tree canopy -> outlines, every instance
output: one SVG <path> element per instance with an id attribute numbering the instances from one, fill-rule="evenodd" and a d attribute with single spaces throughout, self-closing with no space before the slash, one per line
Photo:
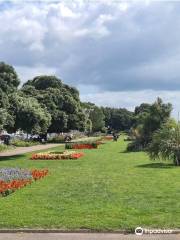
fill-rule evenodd
<path id="1" fill-rule="evenodd" d="M 11 127 L 9 127 L 9 131 L 14 132 L 18 130 L 18 129 L 22 130 L 27 133 L 32 134 L 39 134 L 46 133 L 49 126 L 51 122 L 51 117 L 49 113 L 47 112 L 46 108 L 42 108 L 41 106 L 35 98 L 30 97 L 26 97 L 26 98 L 17 94 L 13 94 L 15 95 L 11 96 L 10 101 L 12 103 L 10 109 L 9 107 L 9 111 L 13 117 L 14 121 L 14 125 Z"/>
<path id="2" fill-rule="evenodd" d="M 8 93 L 12 92 L 16 90 L 20 83 L 20 81 L 18 77 L 16 72 L 13 67 L 9 65 L 4 63 L 5 62 L 0 62 L 0 88 L 3 92 Z"/>
<path id="3" fill-rule="evenodd" d="M 147 149 L 149 154 L 150 158 L 154 160 L 157 159 L 168 160 L 173 161 L 174 164 L 178 166 L 180 165 L 180 122 L 176 123 L 175 121 L 171 120 L 169 120 L 169 121 L 162 125 L 161 128 L 156 131 L 153 135 L 152 140 Z"/>
<path id="4" fill-rule="evenodd" d="M 153 104 L 142 103 L 141 105 L 136 107 L 134 113 L 124 108 L 99 107 L 92 103 L 82 103 L 80 100 L 79 93 L 77 89 L 62 82 L 62 80 L 55 76 L 47 75 L 37 76 L 32 79 L 27 81 L 22 87 L 18 88 L 20 81 L 16 72 L 13 67 L 0 61 L 0 129 L 5 129 L 11 132 L 21 129 L 28 133 L 38 133 L 38 134 L 47 132 L 52 133 L 58 133 L 66 131 L 75 130 L 90 132 L 103 131 L 124 131 L 131 130 L 140 141 L 143 146 L 148 144 L 152 140 L 152 136 L 155 131 L 160 128 L 162 124 L 166 122 L 169 118 L 172 108 L 171 104 L 164 104 L 160 98 Z"/>
<path id="5" fill-rule="evenodd" d="M 172 105 L 170 103 L 164 104 L 161 98 L 157 98 L 157 100 L 152 104 L 151 105 L 147 104 L 142 104 L 134 110 L 136 112 L 133 126 L 131 130 L 131 133 L 134 139 L 134 146 L 136 146 L 140 149 L 146 147 L 152 140 L 153 133 L 157 130 L 161 128 L 161 126 L 169 120 L 172 109 Z"/>
<path id="6" fill-rule="evenodd" d="M 63 84 L 61 80 L 54 76 L 38 76 L 24 84 L 21 90 L 25 96 L 30 96 L 36 98 L 39 103 L 40 103 L 42 107 L 46 107 L 48 112 L 51 116 L 51 123 L 48 129 L 48 132 L 54 132 L 58 133 L 63 131 L 76 130 L 85 130 L 85 116 L 83 113 L 80 102 L 78 90 L 65 84 Z"/>
<path id="7" fill-rule="evenodd" d="M 102 107 L 102 110 L 105 116 L 105 125 L 106 127 L 110 127 L 112 130 L 121 131 L 128 130 L 131 128 L 134 118 L 134 113 L 127 110 L 128 109 L 120 108 L 114 108 Z"/>

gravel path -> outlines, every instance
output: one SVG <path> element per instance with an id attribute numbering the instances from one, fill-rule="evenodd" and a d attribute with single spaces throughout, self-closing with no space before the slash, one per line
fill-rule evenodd
<path id="1" fill-rule="evenodd" d="M 14 149 L 6 151 L 0 153 L 0 158 L 5 157 L 14 156 L 23 154 L 35 151 L 43 150 L 59 146 L 62 144 L 46 144 L 44 145 L 39 145 L 28 147 L 18 147 Z"/>
<path id="2" fill-rule="evenodd" d="M 165 235 L 153 235 L 155 234 L 149 235 L 137 236 L 134 234 L 127 235 L 106 233 L 105 234 L 101 233 L 0 233 L 0 240 L 51 240 L 135 240 L 163 240 L 176 240 L 180 239 L 180 235 L 179 234 Z"/>
<path id="3" fill-rule="evenodd" d="M 63 144 L 46 144 L 44 145 L 39 145 L 28 147 L 18 147 L 14 149 L 5 151 L 4 152 L 0 152 L 0 158 L 4 157 L 8 157 L 24 154 L 35 151 L 43 150 L 55 147 L 62 145 Z M 84 141 L 92 140 L 96 140 L 98 138 L 96 137 L 88 137 L 84 138 L 76 139 L 75 142 Z"/>

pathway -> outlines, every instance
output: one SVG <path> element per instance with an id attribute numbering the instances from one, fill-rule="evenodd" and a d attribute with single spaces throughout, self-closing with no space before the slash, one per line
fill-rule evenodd
<path id="1" fill-rule="evenodd" d="M 62 144 L 46 144 L 44 145 L 38 145 L 27 147 L 18 147 L 14 149 L 2 152 L 0 152 L 0 158 L 4 157 L 8 157 L 24 154 L 35 151 L 43 150 L 59 146 Z"/>
<path id="2" fill-rule="evenodd" d="M 180 239 L 180 235 L 179 234 L 165 235 L 153 235 L 155 234 L 149 235 L 137 236 L 134 234 L 124 235 L 122 234 L 108 233 L 61 233 L 0 233 L 0 240 L 5 240 L 3 239 L 10 240 L 176 240 Z"/>
<path id="3" fill-rule="evenodd" d="M 0 158 L 4 157 L 8 157 L 24 154 L 35 151 L 44 150 L 55 147 L 62 145 L 60 144 L 47 144 L 43 145 L 37 145 L 29 147 L 18 147 L 14 149 L 1 152 L 0 153 Z M 87 137 L 83 138 L 73 140 L 76 142 L 81 141 L 94 140 L 98 138 L 96 137 Z"/>

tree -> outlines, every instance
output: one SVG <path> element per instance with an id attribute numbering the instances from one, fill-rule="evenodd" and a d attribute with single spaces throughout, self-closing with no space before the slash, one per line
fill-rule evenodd
<path id="1" fill-rule="evenodd" d="M 158 130 L 153 134 L 152 141 L 149 145 L 148 148 L 148 152 L 151 159 L 157 159 L 168 160 L 173 161 L 176 166 L 180 166 L 180 124 L 179 122 L 177 123 L 171 120 L 166 123 Z"/>
<path id="2" fill-rule="evenodd" d="M 151 105 L 147 103 L 143 103 L 139 106 L 135 107 L 135 112 L 134 110 L 135 115 L 137 115 L 141 113 L 147 112 L 151 111 L 150 110 Z"/>
<path id="3" fill-rule="evenodd" d="M 17 88 L 20 82 L 16 72 L 15 71 L 13 67 L 9 65 L 4 63 L 5 62 L 0 62 L 0 129 L 6 129 L 6 130 L 14 125 L 14 119 L 12 115 L 10 114 L 9 109 L 10 106 L 9 101 L 9 95 L 16 92 L 17 90 Z"/>
<path id="4" fill-rule="evenodd" d="M 66 128 L 67 130 L 68 117 L 66 113 L 62 111 L 58 111 L 54 110 L 53 114 L 51 116 L 52 118 L 51 123 L 48 129 L 48 132 L 53 133 L 59 133 L 65 130 Z"/>
<path id="5" fill-rule="evenodd" d="M 105 116 L 105 125 L 106 127 L 110 127 L 112 130 L 121 131 L 128 130 L 132 127 L 134 116 L 133 112 L 128 111 L 127 109 L 121 108 L 110 108 L 104 107 L 106 108 L 102 108 L 102 110 Z"/>
<path id="6" fill-rule="evenodd" d="M 9 65 L 4 63 L 5 62 L 0 62 L 0 88 L 3 92 L 8 93 L 10 93 L 14 92 L 17 88 L 20 82 L 16 72 L 15 71 L 13 67 Z"/>
<path id="7" fill-rule="evenodd" d="M 92 132 L 92 121 L 90 119 L 86 119 L 86 126 L 85 130 L 88 134 Z"/>
<path id="8" fill-rule="evenodd" d="M 62 86 L 62 81 L 55 76 L 51 76 L 41 75 L 43 76 L 38 76 L 36 77 L 32 80 L 26 81 L 28 82 L 23 85 L 26 86 L 33 86 L 36 88 L 34 89 L 41 90 L 46 90 L 48 88 L 61 88 Z"/>
<path id="9" fill-rule="evenodd" d="M 90 118 L 90 116 L 91 110 L 92 112 L 95 106 L 95 104 L 89 102 L 85 103 L 87 102 L 83 102 L 81 103 L 83 114 L 84 112 L 85 118 L 85 130 L 89 135 L 92 131 L 92 122 Z"/>
<path id="10" fill-rule="evenodd" d="M 10 115 L 6 109 L 0 108 L 0 131 L 4 129 L 8 129 L 8 127 L 12 127 L 14 124 L 14 120 L 12 116 Z"/>
<path id="11" fill-rule="evenodd" d="M 86 119 L 84 114 L 82 113 L 84 112 L 79 112 L 75 114 L 70 114 L 68 117 L 68 128 L 67 126 L 68 130 L 74 129 L 72 130 L 75 130 L 84 131 L 86 127 Z"/>
<path id="12" fill-rule="evenodd" d="M 23 85 L 22 92 L 25 96 L 30 96 L 36 98 L 43 108 L 45 107 L 51 116 L 52 121 L 47 131 L 51 133 L 54 132 L 59 133 L 65 131 L 73 130 L 77 129 L 82 131 L 85 130 L 85 116 L 83 112 L 82 113 L 82 108 L 80 103 L 79 94 L 78 90 L 65 84 L 63 84 L 61 80 L 54 76 L 38 76 L 33 79 L 28 81 L 27 83 Z"/>
<path id="13" fill-rule="evenodd" d="M 169 119 L 172 109 L 172 105 L 169 103 L 165 104 L 159 97 L 153 104 L 148 107 L 148 112 L 147 109 L 143 112 L 142 111 L 137 115 L 136 120 L 135 127 L 139 126 L 137 125 L 142 125 L 141 137 L 144 144 L 146 145 L 151 141 L 153 133 L 157 130 Z"/>
<path id="14" fill-rule="evenodd" d="M 9 105 L 8 95 L 0 89 L 0 108 L 2 108 L 6 109 L 10 106 Z"/>
<path id="15" fill-rule="evenodd" d="M 164 124 L 170 117 L 171 112 L 172 110 L 172 106 L 170 103 L 166 104 L 163 103 L 162 99 L 158 98 L 155 103 L 151 105 L 150 109 L 149 114 L 147 114 L 144 120 L 143 130 L 144 134 L 144 140 L 147 145 L 151 140 L 152 138 L 152 134 Z"/>
<path id="16" fill-rule="evenodd" d="M 105 117 L 103 113 L 102 109 L 96 106 L 94 106 L 93 110 L 90 112 L 89 117 L 92 123 L 92 131 L 94 132 L 99 131 L 103 131 L 101 130 L 105 127 L 105 123 L 104 119 Z"/>
<path id="17" fill-rule="evenodd" d="M 165 104 L 159 97 L 153 104 L 147 107 L 146 105 L 145 110 L 141 110 L 135 117 L 135 121 L 134 125 L 131 130 L 132 136 L 134 142 L 129 144 L 131 145 L 127 147 L 131 150 L 133 145 L 136 148 L 132 150 L 140 149 L 148 147 L 147 146 L 152 140 L 153 133 L 157 130 L 161 128 L 161 126 L 169 120 L 172 109 L 172 105 L 169 103 Z"/>
<path id="18" fill-rule="evenodd" d="M 42 108 L 40 104 L 39 104 L 37 100 L 31 97 L 27 97 L 25 98 L 16 94 L 11 97 L 11 104 L 12 104 L 10 109 L 11 113 L 11 115 L 13 115 L 15 120 L 13 128 L 12 128 L 8 130 L 14 132 L 20 129 L 29 134 L 42 134 L 46 133 L 49 126 L 51 122 L 51 117 L 49 113 L 47 112 L 46 108 Z"/>

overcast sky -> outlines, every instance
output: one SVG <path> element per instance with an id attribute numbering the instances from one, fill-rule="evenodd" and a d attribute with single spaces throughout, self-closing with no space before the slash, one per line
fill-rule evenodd
<path id="1" fill-rule="evenodd" d="M 37 75 L 44 74 L 55 74 L 65 82 L 74 86 L 80 90 L 80 96 L 83 101 L 90 101 L 99 105 L 119 107 L 125 107 L 131 110 L 137 105 L 143 102 L 153 102 L 158 96 L 162 97 L 164 101 L 169 101 L 173 103 L 174 107 L 174 117 L 180 110 L 180 2 L 176 1 L 119 1 L 101 0 L 97 1 L 93 0 L 89 1 L 46 1 L 29 1 L 25 4 L 24 0 L 6 1 L 0 0 L 0 60 L 13 65 L 18 73 L 22 82 L 30 79 Z"/>

